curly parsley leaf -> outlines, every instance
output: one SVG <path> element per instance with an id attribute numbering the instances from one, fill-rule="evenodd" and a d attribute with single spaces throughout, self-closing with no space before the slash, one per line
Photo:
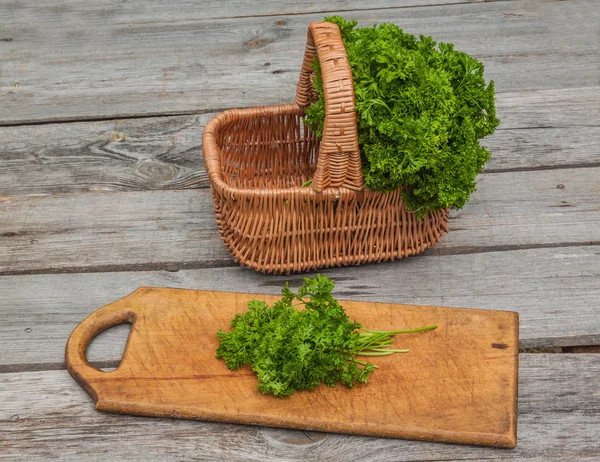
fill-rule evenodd
<path id="1" fill-rule="evenodd" d="M 409 351 L 389 349 L 395 334 L 432 330 L 438 326 L 432 326 L 402 331 L 380 331 L 364 329 L 356 321 L 351 322 L 343 308 L 333 296 L 334 282 L 325 276 L 318 275 L 315 279 L 306 278 L 297 293 L 292 292 L 286 283 L 282 291 L 282 298 L 270 307 L 264 301 L 254 300 L 249 302 L 247 312 L 237 314 L 232 320 L 230 333 L 222 330 L 217 332 L 220 342 L 216 357 L 223 359 L 232 371 L 249 364 L 259 378 L 258 390 L 262 393 L 283 397 L 291 395 L 296 391 L 313 390 L 322 383 L 331 386 L 341 383 L 351 388 L 357 383 L 366 383 L 369 376 L 377 366 L 371 363 L 358 360 L 355 356 L 381 356 Z M 304 306 L 299 311 L 296 306 Z"/>
<path id="2" fill-rule="evenodd" d="M 483 75 L 484 65 L 467 54 L 456 50 L 452 44 L 435 42 L 432 38 L 421 35 L 418 39 L 392 24 L 384 24 L 363 28 L 356 28 L 357 22 L 335 16 L 324 19 L 338 25 L 348 54 L 354 80 L 359 141 L 366 187 L 372 190 L 389 191 L 402 187 L 404 201 L 408 210 L 415 211 L 420 219 L 429 211 L 451 207 L 462 208 L 476 188 L 475 178 L 490 158 L 490 153 L 478 143 L 480 139 L 493 133 L 500 122 L 496 117 L 493 81 L 486 85 Z M 319 99 L 306 108 L 306 122 L 321 138 L 325 119 L 324 93 L 319 61 L 315 59 L 313 66 L 315 71 L 313 84 Z"/>

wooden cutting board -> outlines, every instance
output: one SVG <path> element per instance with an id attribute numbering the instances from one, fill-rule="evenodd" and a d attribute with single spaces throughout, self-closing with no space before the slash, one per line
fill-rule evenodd
<path id="1" fill-rule="evenodd" d="M 257 380 L 249 367 L 232 372 L 214 355 L 219 342 L 215 334 L 218 329 L 228 330 L 234 313 L 247 311 L 247 302 L 252 299 L 276 300 L 274 296 L 145 287 L 93 313 L 74 330 L 66 346 L 66 363 L 71 376 L 92 396 L 98 410 L 119 413 L 204 420 L 355 434 L 505 447 L 516 446 L 518 349 L 518 314 L 511 312 L 345 301 L 341 302 L 351 318 L 372 329 L 402 329 L 438 324 L 436 331 L 398 335 L 393 348 L 410 348 L 410 353 L 373 358 L 373 362 L 379 366 L 366 383 L 351 390 L 341 385 L 331 388 L 323 386 L 312 392 L 301 392 L 284 399 L 262 395 L 256 390 Z M 115 371 L 104 372 L 91 366 L 84 355 L 93 337 L 107 328 L 126 322 L 133 324 L 121 363 Z"/>

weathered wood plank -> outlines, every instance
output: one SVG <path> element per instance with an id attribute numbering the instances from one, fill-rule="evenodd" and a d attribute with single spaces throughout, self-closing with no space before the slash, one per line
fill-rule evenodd
<path id="1" fill-rule="evenodd" d="M 0 273 L 15 273 L 17 268 L 27 271 L 47 271 L 51 270 L 81 271 L 87 267 L 109 271 L 121 269 L 123 264 L 133 264 L 139 268 L 161 266 L 161 269 L 188 267 L 202 261 L 202 267 L 233 263 L 217 235 L 210 190 L 206 190 L 158 191 L 20 198 L 8 198 L 0 203 Z"/>
<path id="2" fill-rule="evenodd" d="M 481 142 L 492 154 L 492 159 L 485 167 L 485 172 L 491 172 L 519 170 L 590 166 L 600 166 L 600 127 L 579 127 L 531 129 L 515 129 L 499 130 L 493 135 Z"/>
<path id="3" fill-rule="evenodd" d="M 205 124 L 216 114 L 115 120 L 110 121 L 31 125 L 0 128 L 0 139 L 4 140 L 0 147 L 0 196 L 134 190 L 207 188 L 208 182 L 201 150 L 201 139 Z"/>
<path id="4" fill-rule="evenodd" d="M 248 8 L 238 10 L 236 19 L 202 19 L 201 7 L 182 0 L 152 5 L 114 1 L 89 11 L 79 6 L 53 0 L 46 2 L 43 8 L 22 2 L 11 2 L 0 12 L 4 35 L 0 45 L 0 61 L 3 101 L 0 111 L 0 124 L 19 124 L 37 121 L 72 120 L 126 116 L 205 112 L 225 107 L 266 105 L 292 101 L 303 54 L 307 23 L 324 18 L 322 13 L 248 17 Z M 444 3 L 425 8 L 387 8 L 342 12 L 349 18 L 359 19 L 363 25 L 393 21 L 410 32 L 431 35 L 437 40 L 454 42 L 458 48 L 483 59 L 488 77 L 495 79 L 498 92 L 563 88 L 597 87 L 598 42 L 596 38 L 600 14 L 593 0 L 573 0 L 569 2 L 479 2 L 450 5 Z M 356 0 L 338 8 L 364 8 L 364 3 Z M 297 2 L 295 8 L 302 10 L 306 4 Z"/>
<path id="5" fill-rule="evenodd" d="M 178 6 L 169 11 L 169 17 L 174 20 L 191 19 L 197 20 L 235 18 L 316 13 L 332 11 L 340 11 L 367 10 L 391 7 L 388 0 L 372 0 L 368 4 L 354 0 L 331 0 L 326 3 L 316 2 L 295 2 L 291 0 L 264 0 L 259 3 L 249 0 L 204 0 L 200 9 L 196 3 L 181 1 L 174 4 Z M 152 22 L 165 15 L 165 4 L 157 0 L 138 2 L 127 2 L 123 3 L 118 0 L 96 0 L 93 4 L 73 2 L 68 7 L 59 3 L 55 0 L 39 0 L 35 2 L 29 0 L 22 3 L 23 7 L 34 6 L 38 9 L 40 14 L 47 15 L 63 14 L 69 12 L 74 12 L 98 19 L 118 16 L 123 17 L 127 15 L 140 21 Z M 479 2 L 480 0 L 398 0 L 393 3 L 393 8 L 412 8 L 426 6 L 450 5 L 460 3 Z M 490 0 L 494 1 L 508 1 L 506 0 Z"/>
<path id="6" fill-rule="evenodd" d="M 333 269 L 321 271 L 336 280 L 336 294 L 341 299 L 507 310 L 520 312 L 520 348 L 533 348 L 600 344 L 600 320 L 596 303 L 600 296 L 600 267 L 597 246 L 587 246 L 440 256 L 422 256 L 397 263 Z M 296 288 L 304 275 L 282 276 L 266 276 L 244 268 L 235 267 L 197 270 L 76 274 L 54 274 L 0 277 L 0 370 L 27 370 L 34 368 L 62 367 L 65 342 L 75 326 L 96 309 L 127 295 L 141 286 L 149 286 L 278 294 L 286 281 Z M 103 332 L 91 346 L 88 354 L 91 361 L 102 364 L 119 362 L 130 327 L 123 326 Z"/>
<path id="7" fill-rule="evenodd" d="M 596 144 L 600 138 L 598 111 L 600 104 L 600 88 L 596 85 L 595 87 L 581 88 L 565 88 L 550 90 L 524 91 L 510 92 L 503 94 L 497 94 L 497 114 L 501 121 L 500 130 L 531 128 L 551 128 L 585 126 L 595 128 L 593 139 Z M 600 62 L 600 52 L 598 58 Z"/>
<path id="8" fill-rule="evenodd" d="M 208 183 L 201 152 L 201 137 L 205 124 L 214 114 L 210 114 L 87 122 L 0 127 L 0 196 L 106 191 L 205 188 Z M 487 171 L 590 165 L 598 165 L 600 161 L 600 127 L 588 125 L 598 123 L 597 110 L 600 105 L 600 88 L 591 88 L 532 92 L 504 93 L 498 95 L 498 113 L 502 123 L 498 131 L 482 142 L 493 152 L 492 160 L 486 167 Z"/>
<path id="9" fill-rule="evenodd" d="M 135 269 L 181 269 L 235 264 L 221 243 L 216 231 L 210 191 L 204 190 L 128 192 L 41 197 L 4 198 L 0 203 L 0 274 L 56 272 L 105 271 Z M 429 255 L 499 250 L 537 246 L 587 244 L 600 242 L 600 200 L 599 189 L 600 168 L 587 168 L 483 174 L 479 180 L 479 189 L 465 208 L 452 214 L 450 226 L 453 231 L 443 237 L 441 243 L 428 251 Z"/>
<path id="10" fill-rule="evenodd" d="M 508 450 L 329 434 L 299 432 L 266 428 L 104 414 L 96 411 L 90 399 L 64 371 L 0 374 L 0 426 L 4 431 L 0 443 L 0 450 L 3 455 L 20 460 L 55 457 L 65 460 L 143 459 L 289 461 L 337 461 L 348 460 L 377 461 L 452 460 L 513 460 L 518 461 L 597 460 L 600 456 L 600 397 L 597 386 L 600 375 L 600 355 L 564 355 L 520 354 L 518 445 L 515 450 Z"/>

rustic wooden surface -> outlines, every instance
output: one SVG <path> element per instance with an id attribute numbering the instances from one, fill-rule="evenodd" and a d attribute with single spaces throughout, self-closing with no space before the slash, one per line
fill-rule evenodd
<path id="1" fill-rule="evenodd" d="M 341 301 L 349 316 L 371 329 L 392 330 L 437 325 L 435 331 L 398 335 L 393 347 L 410 349 L 408 353 L 372 359 L 382 372 L 370 376 L 368 386 L 344 387 L 319 387 L 311 393 L 297 393 L 286 399 L 263 395 L 256 389 L 257 381 L 249 366 L 233 373 L 214 354 L 220 340 L 213 333 L 228 329 L 235 314 L 246 310 L 252 294 L 145 287 L 96 311 L 78 325 L 68 340 L 65 356 L 68 372 L 93 397 L 97 409 L 107 412 L 205 420 L 279 427 L 512 448 L 516 443 L 516 416 L 518 349 L 518 316 L 515 312 L 444 308 L 440 307 Z M 117 370 L 107 373 L 90 366 L 85 355 L 90 341 L 103 330 L 126 322 L 133 323 L 122 361 Z M 262 294 L 260 298 L 272 305 L 279 297 Z"/>
<path id="2" fill-rule="evenodd" d="M 0 301 L 0 455 L 12 459 L 60 459 L 341 460 L 599 460 L 598 354 L 578 354 L 600 344 L 600 180 L 599 8 L 594 0 L 472 2 L 440 0 L 299 2 L 234 0 L 197 3 L 184 1 L 25 1 L 0 3 Z M 144 285 L 275 294 L 286 278 L 260 275 L 236 266 L 217 239 L 201 156 L 201 128 L 221 108 L 292 102 L 308 23 L 336 12 L 367 24 L 389 20 L 414 33 L 428 33 L 484 60 L 487 77 L 496 81 L 499 130 L 483 142 L 494 154 L 469 205 L 451 215 L 450 232 L 439 245 L 419 257 L 400 262 L 328 271 L 338 281 L 339 297 L 357 300 L 516 310 L 521 315 L 519 446 L 511 451 L 350 436 L 100 414 L 64 370 L 63 349 L 70 331 L 92 311 Z M 124 348 L 127 328 L 107 330 L 92 345 L 88 356 L 95 364 L 114 369 Z M 542 347 L 574 354 L 533 354 Z"/>
<path id="3" fill-rule="evenodd" d="M 387 462 L 432 460 L 439 461 L 459 460 L 465 461 L 498 460 L 546 462 L 559 460 L 596 462 L 600 453 L 596 436 L 600 433 L 600 398 L 596 381 L 600 373 L 600 354 L 521 354 L 520 358 L 518 446 L 512 450 L 429 443 L 386 438 L 376 438 L 169 419 L 125 416 L 96 412 L 89 397 L 73 380 L 65 370 L 0 374 L 0 421 L 11 428 L 9 444 L 3 445 L 3 455 L 9 458 L 28 460 L 43 460 L 59 454 L 62 460 L 154 460 L 293 461 L 348 461 Z"/>
<path id="4" fill-rule="evenodd" d="M 292 102 L 304 49 L 307 23 L 323 19 L 323 11 L 331 11 L 329 5 L 312 6 L 312 13 L 286 13 L 305 9 L 289 0 L 280 6 L 272 0 L 273 14 L 254 15 L 254 2 L 237 0 L 245 7 L 221 7 L 217 13 L 183 0 L 171 2 L 166 7 L 158 2 L 126 4 L 118 0 L 104 1 L 102 7 L 87 9 L 82 1 L 71 4 L 50 0 L 40 7 L 36 0 L 9 3 L 2 9 L 3 39 L 12 39 L 0 42 L 5 98 L 0 124 L 22 124 L 37 121 L 73 120 L 208 112 L 228 107 L 269 105 Z M 434 36 L 437 40 L 453 42 L 458 48 L 485 60 L 487 78 L 494 78 L 500 91 L 573 89 L 597 86 L 597 26 L 600 13 L 594 0 L 572 0 L 565 2 L 473 2 L 406 8 L 396 7 L 419 2 L 386 2 L 385 8 L 365 7 L 364 2 L 347 0 L 346 7 L 332 9 L 368 24 L 391 21 L 414 33 Z"/>
<path id="5" fill-rule="evenodd" d="M 58 123 L 0 128 L 3 142 L 0 146 L 0 196 L 39 195 L 84 192 L 97 192 L 174 189 L 208 188 L 208 181 L 201 155 L 201 139 L 204 126 L 216 113 L 194 115 L 123 119 L 62 124 Z M 495 134 L 482 141 L 495 154 L 485 168 L 485 172 L 503 172 L 549 168 L 564 168 L 599 166 L 600 160 L 593 156 L 600 154 L 596 140 L 599 127 L 595 123 L 600 103 L 600 90 L 596 87 L 573 89 L 499 93 L 497 99 L 497 111 L 502 123 Z"/>
<path id="6" fill-rule="evenodd" d="M 169 191 L 140 191 L 124 193 L 80 194 L 8 197 L 0 199 L 0 275 L 51 272 L 111 271 L 115 270 L 196 268 L 233 265 L 233 260 L 222 244 L 216 230 L 210 189 Z M 464 209 L 452 212 L 449 226 L 452 231 L 437 245 L 426 251 L 427 255 L 458 254 L 568 245 L 587 245 L 600 243 L 600 215 L 598 211 L 598 182 L 600 167 L 539 170 L 483 174 L 478 180 L 479 188 Z"/>
<path id="7" fill-rule="evenodd" d="M 511 310 L 520 312 L 520 348 L 563 347 L 600 344 L 600 321 L 596 304 L 590 302 L 600 298 L 598 251 L 596 246 L 581 246 L 437 256 L 426 255 L 397 264 L 373 265 L 330 270 L 326 273 L 337 281 L 337 296 L 358 301 L 402 302 L 414 304 Z M 214 288 L 229 289 L 225 284 L 235 284 L 235 289 L 241 292 L 278 294 L 285 280 L 297 288 L 302 276 L 265 276 L 241 267 L 221 267 L 192 270 L 164 271 L 136 271 L 8 276 L 0 277 L 1 304 L 13 315 L 0 317 L 0 349 L 3 353 L 0 371 L 40 370 L 61 367 L 65 341 L 77 324 L 96 309 L 128 294 L 143 285 L 209 290 Z M 125 327 L 112 329 L 102 334 L 103 341 L 92 343 L 89 356 L 92 361 L 115 363 L 122 356 Z"/>

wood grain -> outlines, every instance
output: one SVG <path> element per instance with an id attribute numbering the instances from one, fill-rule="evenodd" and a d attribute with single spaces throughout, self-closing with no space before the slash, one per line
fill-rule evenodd
<path id="1" fill-rule="evenodd" d="M 0 128 L 0 196 L 53 194 L 85 192 L 205 188 L 208 183 L 201 152 L 201 137 L 206 123 L 215 113 L 196 115 L 4 127 Z M 597 109 L 600 105 L 600 87 L 568 90 L 548 90 L 536 92 L 503 93 L 498 95 L 498 114 L 503 122 L 496 133 L 482 142 L 493 154 L 491 162 L 486 165 L 486 171 L 568 167 L 600 164 L 600 127 L 587 125 L 597 122 Z"/>
<path id="2" fill-rule="evenodd" d="M 0 274 L 14 274 L 34 272 L 70 272 L 139 269 L 179 269 L 231 265 L 235 263 L 222 244 L 216 231 L 209 190 L 188 191 L 155 191 L 40 197 L 4 198 L 0 203 Z M 599 167 L 574 169 L 483 174 L 478 180 L 479 188 L 465 208 L 453 213 L 449 225 L 451 230 L 438 245 L 427 251 L 429 255 L 515 249 L 538 246 L 575 245 L 600 243 L 600 196 L 598 192 Z"/>
<path id="3" fill-rule="evenodd" d="M 600 162 L 600 127 L 577 126 L 579 127 L 527 129 L 513 129 L 499 130 L 493 135 L 483 140 L 482 144 L 492 153 L 492 159 L 485 167 L 485 172 L 513 171 L 517 170 L 563 168 L 589 166 L 598 166 Z"/>
<path id="4" fill-rule="evenodd" d="M 252 295 L 237 293 L 142 287 L 126 297 L 101 308 L 82 321 L 70 336 L 65 349 L 65 360 L 69 373 L 92 397 L 98 410 L 116 413 L 178 418 L 378 436 L 511 448 L 516 445 L 518 346 L 518 314 L 513 312 L 459 309 L 437 307 L 341 301 L 349 317 L 372 329 L 393 330 L 438 324 L 436 330 L 398 336 L 394 346 L 411 350 L 408 354 L 386 356 L 372 361 L 381 368 L 369 378 L 369 384 L 352 388 L 320 386 L 311 392 L 297 393 L 285 399 L 263 395 L 256 389 L 257 381 L 249 366 L 233 372 L 214 355 L 219 342 L 215 332 L 228 328 L 236 313 L 245 312 Z M 95 336 L 106 329 L 126 322 L 133 323 L 121 365 L 113 372 L 103 372 L 89 365 L 86 358 L 87 347 Z M 271 305 L 278 297 L 261 295 Z"/>
<path id="5" fill-rule="evenodd" d="M 30 2 L 10 2 L 0 13 L 4 40 L 0 42 L 0 61 L 3 102 L 0 112 L 0 124 L 20 124 L 45 121 L 111 118 L 122 116 L 182 114 L 213 111 L 220 108 L 268 105 L 292 102 L 300 68 L 307 24 L 323 18 L 324 13 L 294 14 L 254 17 L 247 7 L 234 12 L 239 17 L 216 19 L 184 0 L 173 1 L 166 5 L 139 3 L 106 2 L 88 11 L 80 2 L 66 5 L 58 0 L 47 1 L 33 9 Z M 495 80 L 497 92 L 597 87 L 598 42 L 596 38 L 600 14 L 593 0 L 574 0 L 567 2 L 540 2 L 480 2 L 453 4 L 442 3 L 423 8 L 386 8 L 363 11 L 341 11 L 349 19 L 359 19 L 362 25 L 385 22 L 396 23 L 411 33 L 432 35 L 436 40 L 454 42 L 457 48 L 482 59 L 486 66 L 486 77 Z M 364 8 L 364 3 L 353 1 L 339 7 L 344 9 Z"/>
<path id="6" fill-rule="evenodd" d="M 201 139 L 205 124 L 215 113 L 200 115 L 114 120 L 108 121 L 31 125 L 0 128 L 0 139 L 4 140 L 0 147 L 0 196 L 51 194 L 132 190 L 177 189 L 207 188 L 208 183 L 201 150 Z"/>
<path id="7" fill-rule="evenodd" d="M 600 444 L 596 435 L 600 432 L 600 397 L 597 392 L 597 378 L 600 374 L 600 355 L 520 354 L 519 395 L 519 445 L 513 450 L 506 450 L 398 440 L 296 431 L 179 420 L 121 416 L 97 412 L 90 403 L 89 398 L 64 371 L 0 374 L 0 428 L 6 430 L 0 440 L 0 451 L 12 459 L 27 460 L 58 457 L 62 460 L 104 460 L 108 459 L 267 461 L 337 461 L 394 462 L 424 460 L 450 460 L 473 461 L 487 460 L 534 461 L 593 461 L 600 458 Z"/>
<path id="8" fill-rule="evenodd" d="M 522 91 L 509 92 L 505 94 L 496 94 L 498 116 L 501 120 L 500 130 L 531 128 L 550 128 L 583 126 L 596 128 L 600 125 L 597 116 L 600 100 L 600 89 L 597 85 L 593 87 L 565 88 L 548 90 Z M 597 144 L 599 137 L 597 129 L 591 140 Z M 600 59 L 600 52 L 599 52 L 596 59 Z"/>
<path id="9" fill-rule="evenodd" d="M 367 4 L 351 0 L 332 0 L 326 3 L 300 3 L 289 0 L 264 0 L 259 3 L 248 0 L 229 0 L 225 2 L 218 0 L 204 0 L 200 9 L 195 3 L 182 1 L 173 3 L 178 7 L 168 11 L 173 20 L 192 19 L 197 20 L 250 17 L 255 16 L 270 16 L 292 14 L 302 14 L 340 10 L 345 11 L 385 8 L 390 8 L 388 0 L 373 0 Z M 95 18 L 121 16 L 128 16 L 141 20 L 154 21 L 165 15 L 165 4 L 157 0 L 149 0 L 139 4 L 128 2 L 123 3 L 118 0 L 97 0 L 92 5 L 75 3 L 70 8 L 57 6 L 56 0 L 40 0 L 34 3 L 30 0 L 19 3 L 24 7 L 34 5 L 46 15 L 60 13 L 64 13 L 69 11 L 87 15 Z M 398 0 L 394 3 L 393 8 L 411 8 L 427 6 L 446 5 L 461 3 L 477 2 L 481 0 L 411 0 Z"/>
<path id="10" fill-rule="evenodd" d="M 600 319 L 595 301 L 600 298 L 600 272 L 597 246 L 586 246 L 442 256 L 421 256 L 398 264 L 374 265 L 329 270 L 324 273 L 336 281 L 336 297 L 353 300 L 461 307 L 477 306 L 488 309 L 519 311 L 521 321 L 520 348 L 532 348 L 600 344 Z M 290 277 L 265 276 L 244 268 L 234 267 L 176 271 L 131 272 L 75 274 L 53 274 L 0 277 L 0 352 L 0 372 L 63 368 L 64 345 L 70 333 L 80 321 L 98 308 L 128 294 L 143 285 L 162 286 L 207 290 L 236 290 L 247 293 L 266 293 L 278 295 L 286 280 L 293 287 L 299 287 L 302 275 Z M 94 364 L 115 366 L 122 355 L 129 328 L 125 325 L 103 332 L 92 344 L 88 356 Z"/>
<path id="11" fill-rule="evenodd" d="M 188 2 L 98 0 L 94 2 L 25 1 L 4 3 L 0 9 L 0 125 L 72 120 L 77 122 L 0 128 L 0 197 L 81 192 L 203 188 L 205 180 L 198 139 L 211 109 L 291 102 L 300 66 L 306 23 L 323 17 L 325 7 L 366 24 L 389 19 L 413 33 L 423 32 L 454 43 L 484 61 L 487 77 L 496 79 L 498 113 L 502 123 L 497 133 L 483 142 L 496 154 L 487 171 L 559 168 L 558 175 L 534 184 L 519 193 L 532 196 L 529 216 L 520 221 L 520 200 L 500 225 L 512 197 L 510 188 L 527 177 L 500 187 L 496 199 L 487 194 L 486 210 L 504 210 L 482 220 L 475 216 L 456 214 L 451 225 L 460 232 L 479 229 L 495 246 L 455 248 L 394 264 L 331 270 L 345 299 L 515 309 L 521 313 L 521 347 L 600 345 L 598 307 L 600 281 L 597 246 L 572 247 L 571 238 L 596 238 L 599 185 L 591 175 L 583 182 L 589 194 L 573 193 L 574 182 L 563 183 L 566 167 L 597 166 L 599 151 L 598 113 L 599 11 L 593 1 L 480 3 L 476 5 L 448 5 L 456 0 L 373 1 L 340 0 L 324 3 L 222 1 Z M 379 461 L 418 460 L 599 460 L 598 355 L 521 355 L 519 447 L 512 451 L 231 425 L 107 415 L 93 410 L 85 393 L 63 371 L 2 373 L 8 371 L 61 369 L 64 342 L 78 321 L 98 307 L 145 284 L 276 293 L 284 280 L 265 277 L 234 266 L 195 270 L 0 276 L 0 454 L 12 460 L 100 460 L 113 459 Z M 218 254 L 208 265 L 230 265 L 218 242 L 202 236 L 201 251 L 182 245 L 202 220 L 181 210 L 176 201 L 202 208 L 192 196 L 146 197 L 124 194 L 116 201 L 60 198 L 36 219 L 26 215 L 40 212 L 26 200 L 20 213 L 0 202 L 0 263 L 29 272 L 159 268 L 177 269 L 196 264 L 212 246 Z M 128 331 L 122 326 L 107 331 L 91 345 L 90 358 L 106 366 L 117 365 Z M 178 224 L 172 236 L 152 228 L 154 211 L 175 208 L 159 217 Z M 176 114 L 193 115 L 112 121 L 117 116 Z M 532 203 L 558 178 L 555 190 L 536 209 Z M 142 213 L 127 220 L 132 205 L 116 204 L 129 200 L 141 202 Z M 539 213 L 542 235 L 538 244 L 534 235 Z M 106 219 L 96 219 L 89 210 L 97 206 Z M 581 213 L 575 209 L 582 201 L 592 205 Z M 43 251 L 32 250 L 40 241 L 42 235 Z M 33 234 L 12 235 L 16 228 Z M 545 211 L 558 212 L 555 222 Z M 81 119 L 109 119 L 88 123 Z M 120 243 L 133 242 L 130 250 Z"/>

